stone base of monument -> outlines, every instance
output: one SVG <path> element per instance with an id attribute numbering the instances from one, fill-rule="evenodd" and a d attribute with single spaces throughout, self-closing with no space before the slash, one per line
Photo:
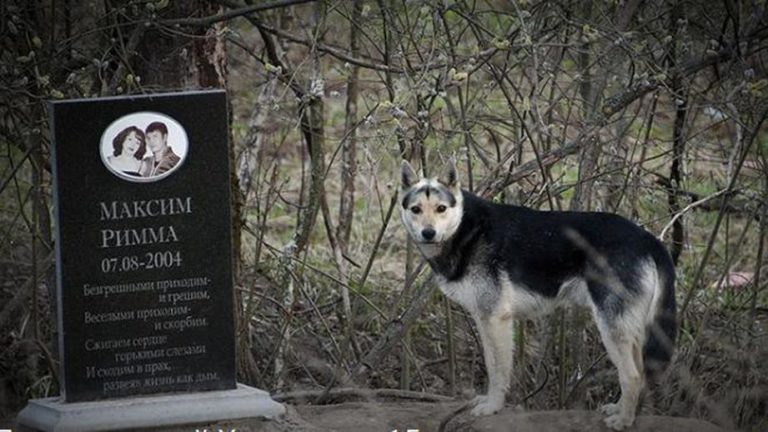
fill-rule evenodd
<path id="1" fill-rule="evenodd" d="M 59 397 L 31 400 L 16 418 L 19 430 L 33 430 L 62 432 L 109 431 L 184 425 L 204 424 L 224 420 L 247 418 L 260 418 L 273 419 L 285 413 L 285 407 L 271 399 L 267 392 L 239 384 L 236 389 L 231 390 L 132 397 L 90 402 L 63 403 Z"/>

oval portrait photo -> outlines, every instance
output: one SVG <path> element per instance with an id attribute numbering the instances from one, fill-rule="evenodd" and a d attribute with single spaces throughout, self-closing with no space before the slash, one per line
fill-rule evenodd
<path id="1" fill-rule="evenodd" d="M 175 119 L 157 112 L 141 111 L 120 117 L 106 128 L 101 137 L 100 148 L 101 159 L 107 169 L 119 178 L 133 182 L 153 182 L 169 176 L 183 164 L 188 150 L 188 138 L 184 129 Z"/>

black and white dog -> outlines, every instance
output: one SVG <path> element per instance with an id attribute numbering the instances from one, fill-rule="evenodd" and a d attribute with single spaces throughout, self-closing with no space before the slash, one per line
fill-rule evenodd
<path id="1" fill-rule="evenodd" d="M 454 162 L 450 161 L 436 178 L 419 178 L 407 161 L 402 161 L 401 218 L 408 232 L 432 267 L 442 292 L 467 310 L 474 320 L 481 338 L 489 380 L 488 393 L 474 400 L 473 415 L 489 415 L 501 410 L 510 383 L 513 354 L 513 321 L 538 315 L 566 302 L 584 306 L 590 309 L 609 357 L 618 370 L 621 395 L 618 403 L 605 405 L 600 410 L 607 415 L 605 422 L 612 429 L 621 430 L 633 424 L 640 393 L 648 378 L 663 370 L 671 359 L 676 331 L 674 284 L 675 272 L 671 258 L 663 245 L 651 234 L 620 216 L 604 213 L 537 211 L 522 207 L 497 204 L 461 190 Z"/>

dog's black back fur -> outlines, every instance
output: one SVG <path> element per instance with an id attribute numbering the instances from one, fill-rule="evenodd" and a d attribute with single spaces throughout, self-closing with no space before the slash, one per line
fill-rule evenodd
<path id="1" fill-rule="evenodd" d="M 674 286 L 675 272 L 670 256 L 664 247 L 654 236 L 623 217 L 609 213 L 540 211 L 517 206 L 497 204 L 463 191 L 464 213 L 458 230 L 442 249 L 440 254 L 429 260 L 434 270 L 449 281 L 461 279 L 471 266 L 483 263 L 486 272 L 496 279 L 502 270 L 507 274 L 511 281 L 544 297 L 554 298 L 569 279 L 580 278 L 586 281 L 591 299 L 604 316 L 613 317 L 621 315 L 626 303 L 639 289 L 638 263 L 652 258 L 663 283 L 659 311 L 644 348 L 647 373 L 651 374 L 665 366 L 669 362 L 676 333 Z M 610 257 L 610 265 L 607 269 L 601 258 Z M 617 279 L 619 283 L 607 286 L 606 281 Z"/>

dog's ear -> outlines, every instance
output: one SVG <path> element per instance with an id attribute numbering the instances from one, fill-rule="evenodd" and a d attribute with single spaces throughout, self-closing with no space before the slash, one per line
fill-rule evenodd
<path id="1" fill-rule="evenodd" d="M 437 179 L 440 183 L 452 189 L 458 187 L 458 177 L 455 159 L 452 156 L 444 165 L 441 169 L 440 174 Z"/>
<path id="2" fill-rule="evenodd" d="M 404 190 L 410 187 L 419 181 L 418 176 L 408 161 L 403 160 L 401 164 L 401 188 Z"/>

